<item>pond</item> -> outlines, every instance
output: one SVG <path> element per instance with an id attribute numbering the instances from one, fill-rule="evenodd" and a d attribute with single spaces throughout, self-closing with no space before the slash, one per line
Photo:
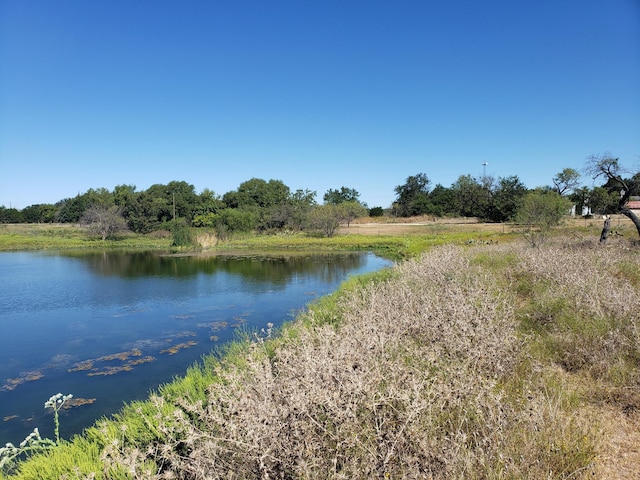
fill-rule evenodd
<path id="1" fill-rule="evenodd" d="M 292 318 L 311 301 L 332 291 L 349 276 L 378 270 L 392 263 L 370 253 L 242 256 L 163 256 L 148 252 L 126 253 L 20 253 L 0 253 L 0 445 L 10 442 L 17 444 L 37 426 L 44 436 L 53 437 L 53 417 L 44 408 L 44 402 L 58 392 L 75 395 L 69 407 L 61 412 L 61 436 L 67 438 L 92 424 L 97 418 L 117 412 L 126 402 L 147 397 L 150 391 L 184 373 L 188 367 L 221 344 L 237 337 L 239 328 L 253 333 L 271 323 L 277 326 Z"/>

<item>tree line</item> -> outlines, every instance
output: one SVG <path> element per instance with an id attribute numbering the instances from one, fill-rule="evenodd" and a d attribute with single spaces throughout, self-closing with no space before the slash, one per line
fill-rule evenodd
<path id="1" fill-rule="evenodd" d="M 0 206 L 0 223 L 83 223 L 94 228 L 95 233 L 105 238 L 123 229 L 141 233 L 185 227 L 211 227 L 221 236 L 247 231 L 313 230 L 331 237 L 340 224 L 365 215 L 407 217 L 418 215 L 476 217 L 486 221 L 501 222 L 515 220 L 528 194 L 553 195 L 570 200 L 578 214 L 609 214 L 619 212 L 629 216 L 624 207 L 632 195 L 640 195 L 640 172 L 627 175 L 617 159 L 606 153 L 588 158 L 585 173 L 593 179 L 601 179 L 601 185 L 593 187 L 581 186 L 581 174 L 573 168 L 565 168 L 551 179 L 552 185 L 528 189 L 516 175 L 504 177 L 461 175 L 449 188 L 437 183 L 432 189 L 432 182 L 424 172 L 409 176 L 403 184 L 395 187 L 396 199 L 389 208 L 371 207 L 360 201 L 359 191 L 344 186 L 324 192 L 323 203 L 316 202 L 316 191 L 300 189 L 293 191 L 281 181 L 253 178 L 240 184 L 238 189 L 219 195 L 208 188 L 197 194 L 193 185 L 183 181 L 172 181 L 167 184 L 156 184 L 140 192 L 134 185 L 118 185 L 111 191 L 105 188 L 91 189 L 72 198 L 66 198 L 54 204 L 35 204 L 20 210 Z"/>

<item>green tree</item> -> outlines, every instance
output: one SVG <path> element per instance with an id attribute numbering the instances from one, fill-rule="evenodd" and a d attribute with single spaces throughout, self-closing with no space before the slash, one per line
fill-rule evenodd
<path id="1" fill-rule="evenodd" d="M 22 215 L 26 223 L 50 223 L 54 222 L 58 210 L 56 206 L 51 204 L 34 204 L 36 205 L 31 205 L 22 210 Z"/>
<path id="2" fill-rule="evenodd" d="M 377 206 L 369 209 L 369 216 L 372 217 L 382 217 L 384 214 L 384 209 L 382 208 L 383 207 Z"/>
<path id="3" fill-rule="evenodd" d="M 194 215 L 200 215 L 208 213 L 216 213 L 226 207 L 220 196 L 210 189 L 206 188 L 198 195 L 196 202 L 194 211 Z"/>
<path id="4" fill-rule="evenodd" d="M 229 207 L 232 208 L 253 207 L 266 208 L 284 203 L 287 201 L 291 190 L 280 180 L 269 180 L 268 182 L 262 179 L 253 178 L 242 183 L 235 192 L 229 192 L 223 195 L 222 201 Z"/>
<path id="5" fill-rule="evenodd" d="M 249 232 L 257 228 L 259 218 L 256 212 L 249 209 L 243 209 L 227 208 L 215 214 L 214 227 L 218 236 L 221 238 L 226 238 L 235 233 Z"/>
<path id="6" fill-rule="evenodd" d="M 406 217 L 423 214 L 423 205 L 430 203 L 428 201 L 429 186 L 430 182 L 426 174 L 422 173 L 407 177 L 405 184 L 401 185 L 395 187 L 396 199 L 393 206 L 393 211 L 397 216 Z"/>
<path id="7" fill-rule="evenodd" d="M 556 192 L 550 191 L 533 191 L 526 194 L 523 198 L 522 203 L 517 211 L 516 218 L 516 222 L 520 224 L 523 230 L 525 236 L 532 246 L 540 246 L 548 237 L 553 228 L 561 224 L 562 220 L 568 213 L 571 207 L 570 201 Z"/>
<path id="8" fill-rule="evenodd" d="M 78 223 L 87 209 L 94 205 L 107 206 L 111 206 L 115 204 L 114 198 L 113 194 L 104 188 L 95 189 L 91 188 L 82 194 L 78 194 L 77 197 L 65 199 L 57 204 L 58 209 L 57 220 L 63 223 Z"/>
<path id="9" fill-rule="evenodd" d="M 492 200 L 490 191 L 470 175 L 461 175 L 451 188 L 454 194 L 454 204 L 456 208 L 457 214 L 466 217 L 490 218 L 490 207 Z"/>
<path id="10" fill-rule="evenodd" d="M 333 237 L 339 227 L 342 213 L 338 207 L 338 206 L 331 204 L 326 204 L 322 205 L 318 205 L 311 210 L 309 216 L 309 224 L 312 229 L 317 231 L 327 237 Z"/>
<path id="11" fill-rule="evenodd" d="M 509 221 L 514 219 L 524 196 L 528 190 L 516 175 L 512 176 L 499 178 L 497 186 L 492 196 L 491 215 L 491 219 L 498 222 Z"/>
<path id="12" fill-rule="evenodd" d="M 273 228 L 289 229 L 295 231 L 302 231 L 308 224 L 309 213 L 317 204 L 315 198 L 317 194 L 313 191 L 306 189 L 299 189 L 290 195 L 286 202 L 271 208 L 268 225 Z"/>
<path id="13" fill-rule="evenodd" d="M 356 201 L 350 201 L 346 202 L 342 202 L 336 205 L 338 212 L 340 216 L 340 220 L 347 222 L 348 227 L 352 221 L 357 218 L 363 217 L 368 215 L 368 210 L 363 205 Z"/>
<path id="14" fill-rule="evenodd" d="M 13 208 L 7 208 L 3 206 L 0 206 L 0 223 L 6 224 L 9 223 L 23 223 L 24 219 L 22 214 L 20 210 Z"/>
<path id="15" fill-rule="evenodd" d="M 84 212 L 88 206 L 86 200 L 87 199 L 79 194 L 75 197 L 61 200 L 57 206 L 58 208 L 57 221 L 63 223 L 78 223 Z"/>
<path id="16" fill-rule="evenodd" d="M 84 197 L 87 208 L 95 205 L 110 206 L 114 205 L 114 197 L 112 193 L 106 188 L 101 187 L 96 189 L 91 188 L 86 192 L 82 195 Z"/>
<path id="17" fill-rule="evenodd" d="M 561 172 L 556 175 L 552 180 L 554 185 L 554 191 L 561 195 L 567 194 L 573 191 L 578 187 L 580 179 L 580 173 L 572 168 L 564 168 Z"/>
<path id="18" fill-rule="evenodd" d="M 595 214 L 610 214 L 617 213 L 619 194 L 615 191 L 611 191 L 603 187 L 595 186 L 590 192 L 588 200 L 588 204 L 591 208 L 591 212 Z"/>
<path id="19" fill-rule="evenodd" d="M 443 216 L 457 213 L 455 209 L 455 193 L 451 189 L 447 188 L 440 184 L 436 184 L 429 194 L 429 200 L 431 205 L 428 213 L 437 216 Z"/>
<path id="20" fill-rule="evenodd" d="M 359 198 L 360 194 L 357 190 L 343 186 L 339 189 L 330 189 L 324 194 L 323 199 L 325 203 L 330 204 L 337 205 L 341 203 L 350 202 L 355 202 L 360 203 Z"/>
<path id="21" fill-rule="evenodd" d="M 194 186 L 184 181 L 171 181 L 166 186 L 167 201 L 170 201 L 171 209 L 171 218 L 174 220 L 178 218 L 185 219 L 189 224 L 192 220 L 199 201 L 198 195 L 196 194 Z"/>
<path id="22" fill-rule="evenodd" d="M 192 246 L 194 242 L 189 226 L 184 218 L 180 218 L 176 220 L 171 222 L 172 246 L 181 248 L 184 247 Z"/>
<path id="23" fill-rule="evenodd" d="M 571 194 L 568 197 L 574 204 L 576 208 L 576 214 L 580 216 L 587 207 L 591 208 L 591 190 L 587 186 L 583 186 L 579 188 L 575 188 Z"/>

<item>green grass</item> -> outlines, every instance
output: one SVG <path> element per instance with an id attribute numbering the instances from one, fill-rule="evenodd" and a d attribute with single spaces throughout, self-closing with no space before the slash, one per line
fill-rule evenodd
<path id="1" fill-rule="evenodd" d="M 165 237 L 156 235 L 142 235 L 130 233 L 122 234 L 116 238 L 104 240 L 88 235 L 84 228 L 73 225 L 30 224 L 8 225 L 0 225 L 0 251 L 53 250 L 84 249 L 121 249 L 130 250 L 135 249 L 166 250 L 170 249 L 171 240 Z"/>
<path id="2" fill-rule="evenodd" d="M 238 235 L 206 249 L 207 252 L 218 253 L 268 252 L 272 253 L 293 254 L 301 252 L 372 251 L 383 257 L 398 260 L 414 257 L 435 246 L 450 244 L 464 245 L 485 242 L 510 241 L 518 235 L 513 233 L 498 234 L 494 232 L 456 231 L 454 226 L 422 226 L 413 233 L 398 235 L 339 235 L 329 238 L 319 237 L 302 233 L 268 234 L 248 234 Z M 157 233 L 146 235 L 126 233 L 112 239 L 102 240 L 93 236 L 89 236 L 84 228 L 75 225 L 59 224 L 20 224 L 16 225 L 0 225 L 0 251 L 53 250 L 68 250 L 72 249 L 87 250 L 95 249 L 124 250 L 151 250 L 174 251 L 182 253 L 201 251 L 197 248 L 182 248 L 178 250 L 171 247 L 171 238 Z M 206 230 L 192 229 L 193 236 L 197 237 L 198 233 L 207 234 Z"/>

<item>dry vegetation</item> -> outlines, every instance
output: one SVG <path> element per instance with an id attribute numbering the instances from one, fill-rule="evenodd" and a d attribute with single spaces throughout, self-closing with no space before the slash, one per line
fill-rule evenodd
<path id="1" fill-rule="evenodd" d="M 442 246 L 369 282 L 359 282 L 316 305 L 273 339 L 258 334 L 251 342 L 204 366 L 201 375 L 212 375 L 201 395 L 158 395 L 144 406 L 132 407 L 135 417 L 154 431 L 145 437 L 127 430 L 126 415 L 117 426 L 102 424 L 93 434 L 102 437 L 104 463 L 114 471 L 124 469 L 134 478 L 156 479 L 271 478 L 505 478 L 638 478 L 640 471 L 638 452 L 640 401 L 640 258 L 637 251 L 612 242 L 603 249 L 590 240 L 568 244 L 555 243 L 536 250 L 519 244 L 464 247 Z"/>

